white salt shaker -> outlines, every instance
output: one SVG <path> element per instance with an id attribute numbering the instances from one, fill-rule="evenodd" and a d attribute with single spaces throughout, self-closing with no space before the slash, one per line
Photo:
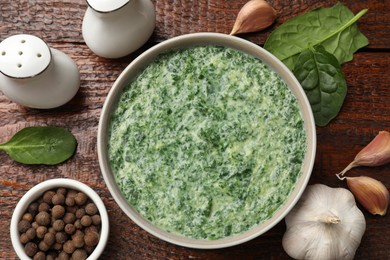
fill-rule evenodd
<path id="1" fill-rule="evenodd" d="M 26 34 L 19 34 L 7 38 L 0 43 L 0 90 L 11 100 L 21 105 L 33 108 L 48 109 L 60 106 L 68 102 L 77 93 L 80 83 L 80 78 L 79 71 L 74 61 L 61 51 L 51 48 L 41 39 L 35 36 Z"/>
<path id="2" fill-rule="evenodd" d="M 93 52 L 99 56 L 107 58 L 117 58 L 125 56 L 133 52 L 142 46 L 150 37 L 154 31 L 156 18 L 153 3 L 149 0 L 86 0 L 88 7 L 83 18 L 82 29 L 82 34 L 86 44 Z"/>

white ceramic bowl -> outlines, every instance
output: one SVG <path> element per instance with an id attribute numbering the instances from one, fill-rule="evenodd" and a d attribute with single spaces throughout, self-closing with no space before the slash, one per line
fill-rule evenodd
<path id="1" fill-rule="evenodd" d="M 20 259 L 32 259 L 24 252 L 24 247 L 20 241 L 18 229 L 18 223 L 30 204 L 41 196 L 42 196 L 45 191 L 62 187 L 65 188 L 81 191 L 89 197 L 98 208 L 101 219 L 101 226 L 99 242 L 95 249 L 88 258 L 88 260 L 94 260 L 99 258 L 103 251 L 107 243 L 109 234 L 109 221 L 107 211 L 103 202 L 97 193 L 91 188 L 85 184 L 75 180 L 62 178 L 52 179 L 38 184 L 29 190 L 21 199 L 18 203 L 13 213 L 11 221 L 10 231 L 12 244 L 16 253 Z"/>
<path id="2" fill-rule="evenodd" d="M 293 207 L 299 199 L 305 188 L 310 177 L 315 158 L 316 142 L 316 136 L 315 125 L 310 105 L 302 88 L 297 80 L 285 65 L 271 54 L 262 48 L 250 42 L 240 38 L 223 34 L 215 33 L 195 33 L 176 37 L 163 42 L 151 48 L 135 59 L 122 73 L 117 79 L 108 95 L 103 108 L 99 124 L 98 135 L 98 151 L 100 167 L 106 183 L 112 195 L 118 204 L 127 215 L 138 225 L 150 233 L 166 241 L 179 245 L 193 248 L 208 249 L 221 248 L 236 245 L 252 239 L 264 233 L 281 221 L 285 216 Z M 143 218 L 126 200 L 116 184 L 113 174 L 111 170 L 107 152 L 108 132 L 110 117 L 115 107 L 124 87 L 146 66 L 159 54 L 168 50 L 193 46 L 203 46 L 206 45 L 216 45 L 229 47 L 247 53 L 260 59 L 281 76 L 298 100 L 301 112 L 305 122 L 305 127 L 307 134 L 307 151 L 304 162 L 302 175 L 299 179 L 294 189 L 284 205 L 276 212 L 272 218 L 241 234 L 217 240 L 202 240 L 192 239 L 170 233 L 156 227 L 148 221 Z"/>

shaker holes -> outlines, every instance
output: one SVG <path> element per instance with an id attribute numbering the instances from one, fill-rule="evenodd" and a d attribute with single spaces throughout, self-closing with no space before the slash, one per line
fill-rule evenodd
<path id="1" fill-rule="evenodd" d="M 37 53 L 37 57 L 40 58 L 42 57 L 42 54 L 41 53 Z"/>
<path id="2" fill-rule="evenodd" d="M 27 41 L 23 39 L 22 38 L 21 43 L 25 43 Z"/>
<path id="3" fill-rule="evenodd" d="M 1 53 L 2 56 L 5 56 L 6 54 L 5 50 L 4 52 L 3 50 Z"/>
<path id="4" fill-rule="evenodd" d="M 21 51 L 19 51 L 18 54 L 21 55 L 24 53 Z"/>
<path id="5" fill-rule="evenodd" d="M 22 64 L 18 63 L 17 66 L 19 68 L 23 67 L 22 66 Z"/>

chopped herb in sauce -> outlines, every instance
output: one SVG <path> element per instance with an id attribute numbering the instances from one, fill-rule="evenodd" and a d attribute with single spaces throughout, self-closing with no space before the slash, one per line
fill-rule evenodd
<path id="1" fill-rule="evenodd" d="M 205 46 L 172 51 L 162 54 L 139 74 L 124 90 L 111 120 L 109 143 L 109 158 L 118 186 L 129 203 L 145 218 L 162 229 L 191 238 L 200 239 L 217 239 L 241 233 L 272 217 L 275 212 L 286 200 L 300 175 L 306 148 L 306 132 L 296 99 L 281 78 L 258 59 L 229 48 L 214 46 Z"/>

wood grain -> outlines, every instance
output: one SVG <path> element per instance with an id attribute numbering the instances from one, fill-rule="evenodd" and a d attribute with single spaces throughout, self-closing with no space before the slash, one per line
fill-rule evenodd
<path id="1" fill-rule="evenodd" d="M 62 42 L 73 43 L 84 43 L 81 33 L 81 25 L 84 13 L 87 6 L 86 2 L 81 0 L 72 1 L 60 0 L 49 1 L 45 0 L 2 0 L 0 8 L 1 37 L 5 38 L 13 34 L 30 33 L 40 37 L 50 43 Z M 159 42 L 175 36 L 189 33 L 205 31 L 227 33 L 231 31 L 236 16 L 240 9 L 246 1 L 210 0 L 180 1 L 176 0 L 153 0 L 156 11 L 156 27 L 152 42 Z M 369 12 L 359 20 L 359 27 L 370 40 L 368 48 L 377 49 L 389 48 L 390 42 L 390 31 L 389 14 L 390 4 L 389 0 L 373 1 L 357 1 L 349 0 L 340 2 L 347 6 L 355 13 L 369 7 Z M 240 36 L 258 44 L 263 44 L 265 40 L 271 31 L 287 20 L 301 13 L 307 12 L 316 7 L 332 5 L 339 1 L 335 0 L 320 1 L 316 0 L 288 1 L 273 0 L 268 2 L 279 12 L 279 17 L 273 26 L 263 32 L 248 34 Z"/>
<path id="2" fill-rule="evenodd" d="M 47 110 L 39 110 L 23 107 L 11 102 L 0 92 L 0 142 L 4 142 L 23 127 L 34 125 L 54 125 L 69 129 L 76 137 L 79 143 L 75 156 L 65 163 L 57 166 L 28 166 L 13 162 L 5 153 L 0 152 L 0 253 L 0 259 L 17 259 L 10 242 L 9 227 L 12 212 L 20 198 L 35 184 L 51 178 L 65 177 L 79 180 L 91 186 L 102 197 L 109 213 L 111 231 L 109 241 L 102 259 L 290 259 L 283 251 L 281 240 L 286 227 L 283 221 L 262 236 L 238 246 L 217 250 L 197 250 L 176 246 L 158 239 L 141 229 L 122 212 L 111 196 L 101 175 L 97 159 L 96 138 L 100 112 L 107 94 L 115 80 L 121 72 L 135 57 L 154 44 L 175 36 L 193 32 L 207 31 L 229 33 L 239 10 L 246 1 L 212 0 L 181 1 L 175 0 L 154 0 L 157 20 L 155 32 L 146 45 L 132 55 L 116 60 L 109 60 L 97 57 L 85 46 L 81 33 L 81 24 L 86 5 L 85 1 L 55 0 L 0 0 L 0 41 L 14 34 L 27 33 L 43 38 L 49 45 L 66 53 L 77 63 L 81 76 L 81 86 L 79 92 L 70 102 L 59 108 Z M 333 175 L 342 170 L 367 143 L 381 130 L 390 130 L 390 26 L 390 1 L 340 1 L 356 13 L 364 8 L 370 8 L 369 12 L 359 20 L 359 28 L 370 39 L 370 45 L 357 53 L 352 61 L 342 66 L 348 85 L 348 94 L 339 116 L 326 127 L 317 128 L 318 147 L 314 170 L 310 183 L 321 183 L 334 187 L 347 187 Z M 390 223 L 389 216 L 382 217 L 372 216 L 363 210 L 367 221 L 367 229 L 355 259 L 390 259 Z M 337 1 L 277 1 L 269 1 L 280 14 L 276 23 L 264 32 L 248 34 L 239 36 L 261 45 L 272 30 L 288 19 L 319 6 L 329 6 Z M 350 171 L 351 176 L 365 175 L 374 177 L 390 188 L 390 165 L 373 168 L 362 167 Z"/>

